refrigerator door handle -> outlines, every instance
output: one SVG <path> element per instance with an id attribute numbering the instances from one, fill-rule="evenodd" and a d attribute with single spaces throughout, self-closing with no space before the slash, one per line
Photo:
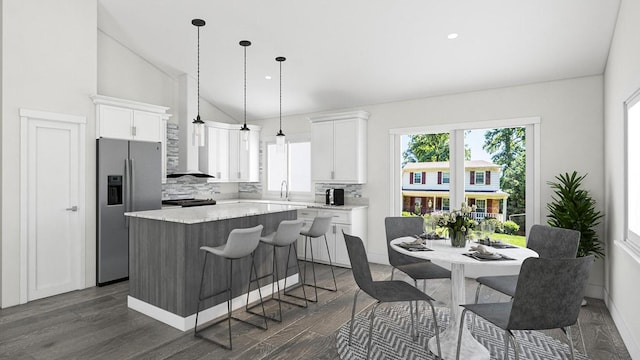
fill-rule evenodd
<path id="1" fill-rule="evenodd" d="M 130 164 L 129 169 L 130 167 L 130 211 L 135 211 L 136 209 L 135 203 L 134 200 L 136 195 L 135 194 L 135 178 L 134 159 L 132 158 L 129 159 Z"/>
<path id="2" fill-rule="evenodd" d="M 129 159 L 124 159 L 124 183 L 125 189 L 124 200 L 125 204 L 124 211 L 129 213 L 131 205 L 131 191 L 130 176 L 131 178 L 129 163 Z M 125 227 L 128 228 L 129 226 L 129 217 L 125 215 Z"/>

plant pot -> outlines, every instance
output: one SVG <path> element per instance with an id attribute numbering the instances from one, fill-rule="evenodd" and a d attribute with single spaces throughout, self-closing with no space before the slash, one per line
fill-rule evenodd
<path id="1" fill-rule="evenodd" d="M 453 247 L 457 247 L 461 248 L 466 246 L 466 233 L 461 231 L 449 231 L 449 235 L 452 248 Z"/>

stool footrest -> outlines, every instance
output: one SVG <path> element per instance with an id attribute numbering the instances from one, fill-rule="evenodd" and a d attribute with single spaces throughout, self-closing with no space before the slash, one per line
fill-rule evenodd
<path id="1" fill-rule="evenodd" d="M 329 291 L 336 292 L 337 290 L 337 288 L 331 288 L 325 287 L 318 285 L 316 285 L 308 283 L 304 283 L 303 285 L 307 286 L 321 289 Z"/>

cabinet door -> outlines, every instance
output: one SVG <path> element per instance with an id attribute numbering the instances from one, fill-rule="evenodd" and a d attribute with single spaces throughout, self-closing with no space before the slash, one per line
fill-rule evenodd
<path id="1" fill-rule="evenodd" d="M 334 122 L 334 157 L 339 160 L 334 162 L 334 176 L 333 180 L 338 181 L 357 181 L 358 173 L 358 129 L 356 120 L 340 120 Z"/>
<path id="2" fill-rule="evenodd" d="M 334 133 L 333 120 L 324 122 L 312 123 L 311 156 L 312 165 L 311 169 L 312 175 L 312 179 L 318 181 L 329 181 L 333 180 L 334 162 Z"/>
<path id="3" fill-rule="evenodd" d="M 224 181 L 228 180 L 229 174 L 229 130 L 221 128 L 207 126 L 205 132 L 205 147 L 200 148 L 199 164 L 200 170 L 201 170 L 215 177 L 214 181 Z"/>
<path id="4" fill-rule="evenodd" d="M 100 124 L 99 135 L 101 137 L 119 139 L 124 139 L 128 140 L 132 139 L 133 110 L 105 105 L 99 105 L 99 120 Z"/>
<path id="5" fill-rule="evenodd" d="M 134 133 L 133 139 L 141 141 L 151 141 L 156 142 L 163 141 L 161 135 L 162 117 L 157 114 L 140 111 L 133 111 L 133 119 Z"/>
<path id="6" fill-rule="evenodd" d="M 239 163 L 240 153 L 239 154 L 241 144 L 240 131 L 234 129 L 229 131 L 229 145 L 228 149 L 229 167 L 229 174 L 228 179 L 231 181 L 238 181 L 241 175 L 240 172 L 240 167 Z"/>
<path id="7" fill-rule="evenodd" d="M 351 225 L 341 224 L 335 224 L 336 231 L 336 235 L 335 246 L 336 247 L 335 254 L 335 263 L 342 266 L 351 267 L 350 261 L 344 238 L 343 233 L 351 234 Z"/>

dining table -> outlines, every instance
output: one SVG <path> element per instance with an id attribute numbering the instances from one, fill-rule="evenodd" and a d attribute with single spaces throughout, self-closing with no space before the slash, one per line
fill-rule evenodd
<path id="1" fill-rule="evenodd" d="M 446 329 L 440 333 L 441 350 L 443 359 L 456 359 L 456 354 L 462 309 L 459 305 L 467 303 L 465 291 L 465 277 L 474 278 L 491 275 L 518 275 L 522 262 L 527 258 L 539 256 L 536 252 L 528 248 L 498 243 L 494 243 L 495 247 L 483 245 L 485 251 L 495 255 L 489 256 L 478 256 L 477 252 L 469 250 L 479 244 L 468 241 L 465 247 L 453 247 L 448 239 L 432 240 L 425 240 L 424 249 L 415 246 L 411 248 L 403 247 L 407 244 L 415 244 L 417 236 L 413 237 L 401 237 L 391 241 L 391 245 L 394 250 L 406 255 L 431 261 L 435 264 L 451 270 L 451 288 L 450 317 L 449 323 Z M 465 326 L 462 336 L 460 359 L 475 360 L 485 360 L 490 358 L 489 350 L 476 340 Z M 437 355 L 437 345 L 435 336 L 428 341 L 428 350 Z"/>

